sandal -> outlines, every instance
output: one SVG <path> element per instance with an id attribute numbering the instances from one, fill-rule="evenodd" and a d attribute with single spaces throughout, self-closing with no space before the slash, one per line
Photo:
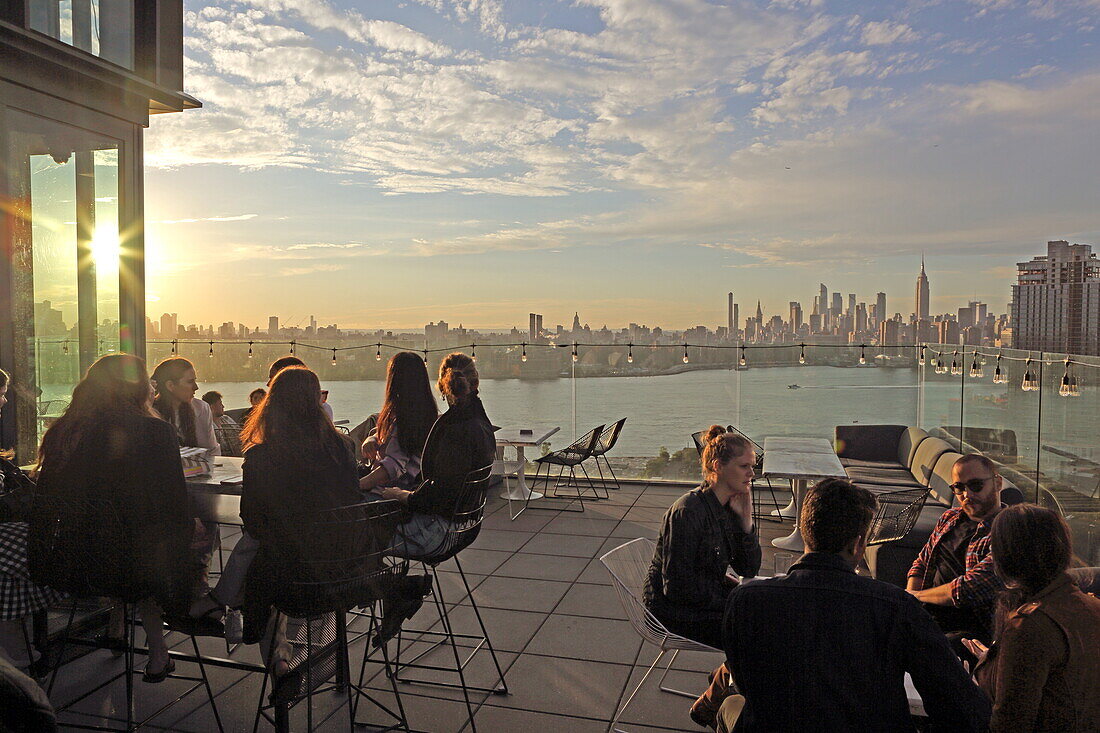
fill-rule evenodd
<path id="1" fill-rule="evenodd" d="M 175 672 L 175 665 L 173 660 L 169 659 L 161 671 L 154 673 L 150 672 L 147 667 L 142 677 L 143 682 L 151 684 L 159 684 L 168 678 L 171 674 Z"/>
<path id="2" fill-rule="evenodd" d="M 223 612 L 222 607 L 215 607 L 199 616 L 179 616 L 165 617 L 165 622 L 170 630 L 181 632 L 191 636 L 201 636 L 224 637 L 225 630 L 223 621 L 213 617 L 214 613 Z"/>

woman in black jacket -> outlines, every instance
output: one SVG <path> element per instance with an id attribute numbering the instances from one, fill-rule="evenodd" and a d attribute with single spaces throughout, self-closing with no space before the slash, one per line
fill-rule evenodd
<path id="1" fill-rule="evenodd" d="M 735 582 L 728 572 L 730 568 L 743 577 L 754 577 L 762 564 L 758 533 L 753 523 L 751 485 L 756 457 L 751 443 L 742 436 L 727 432 L 715 424 L 706 433 L 702 455 L 703 484 L 677 499 L 665 514 L 644 591 L 644 600 L 649 609 L 671 632 L 721 649 L 721 625 L 727 597 Z"/>
<path id="2" fill-rule="evenodd" d="M 435 421 L 424 446 L 421 471 L 422 483 L 413 491 L 388 486 L 381 490 L 384 498 L 396 499 L 404 504 L 410 513 L 409 519 L 399 527 L 399 537 L 395 540 L 394 555 L 415 559 L 429 555 L 440 548 L 450 528 L 449 518 L 453 515 L 466 474 L 493 463 L 496 448 L 494 428 L 487 417 L 478 393 L 479 377 L 473 360 L 468 355 L 456 352 L 449 355 L 441 362 L 437 384 L 450 408 Z"/>
<path id="3" fill-rule="evenodd" d="M 111 354 L 98 359 L 75 388 L 70 405 L 44 435 L 40 449 L 37 494 L 75 502 L 88 501 L 111 512 L 111 516 L 93 516 L 53 537 L 51 525 L 32 517 L 29 540 L 31 577 L 58 589 L 89 588 L 99 594 L 139 600 L 138 605 L 147 636 L 149 659 L 143 679 L 147 682 L 162 682 L 175 667 L 168 657 L 162 629 L 162 611 L 182 613 L 187 606 L 192 577 L 189 560 L 192 525 L 188 512 L 186 489 L 175 430 L 151 411 L 152 390 L 143 360 L 128 354 Z M 112 632 L 119 636 L 122 630 L 116 625 Z"/>

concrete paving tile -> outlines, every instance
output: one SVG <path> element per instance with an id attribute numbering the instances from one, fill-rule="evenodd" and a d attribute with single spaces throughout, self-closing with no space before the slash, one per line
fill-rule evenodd
<path id="1" fill-rule="evenodd" d="M 497 512 L 483 520 L 483 529 L 498 529 L 515 531 L 538 532 L 558 514 L 559 510 L 550 511 L 539 510 L 535 511 L 525 511 L 513 520 L 506 512 Z"/>
<path id="2" fill-rule="evenodd" d="M 659 522 L 646 522 L 634 520 L 623 520 L 611 533 L 610 537 L 619 537 L 632 539 L 639 537 L 646 537 L 650 539 L 656 539 L 659 534 L 660 526 Z"/>
<path id="3" fill-rule="evenodd" d="M 552 731 L 564 733 L 605 733 L 607 726 L 606 721 L 556 715 L 485 705 L 480 708 L 475 718 L 478 729 L 500 733 L 517 731 Z"/>
<path id="4" fill-rule="evenodd" d="M 569 588 L 569 583 L 542 580 L 489 577 L 472 594 L 478 605 L 483 608 L 502 608 L 520 610 L 550 612 Z"/>
<path id="5" fill-rule="evenodd" d="M 546 533 L 607 537 L 618 523 L 618 519 L 602 518 L 594 516 L 585 516 L 581 515 L 571 516 L 560 515 L 549 523 L 541 532 Z M 592 510 L 594 512 L 596 508 L 594 506 Z"/>
<path id="6" fill-rule="evenodd" d="M 521 652 L 547 618 L 547 613 L 478 607 L 490 640 L 494 648 L 499 651 Z M 453 630 L 460 634 L 481 634 L 480 628 L 471 606 L 462 605 L 450 610 L 449 615 Z M 459 644 L 469 646 L 479 643 L 475 640 L 459 638 Z M 436 624 L 433 629 L 441 628 L 440 624 Z"/>
<path id="7" fill-rule="evenodd" d="M 630 664 L 634 662 L 641 644 L 641 638 L 628 622 L 619 620 L 552 614 L 538 631 L 526 649 L 524 654 L 539 654 L 565 658 Z"/>
<path id="8" fill-rule="evenodd" d="M 541 533 L 534 537 L 522 548 L 522 552 L 550 555 L 592 558 L 603 543 L 603 537 Z"/>
<path id="9" fill-rule="evenodd" d="M 593 584 L 611 586 L 611 579 L 607 570 L 598 558 L 590 561 L 585 569 L 577 579 L 577 583 Z"/>
<path id="10" fill-rule="evenodd" d="M 483 575 L 489 575 L 506 560 L 512 554 L 510 552 L 482 549 L 469 548 L 462 551 L 460 560 L 463 570 L 468 573 Z M 412 570 L 409 572 L 418 572 Z"/>
<path id="11" fill-rule="evenodd" d="M 524 655 L 509 669 L 508 680 L 512 694 L 506 697 L 491 697 L 485 704 L 492 707 L 507 707 L 546 713 L 610 720 L 630 672 L 630 666 L 582 660 Z"/>
<path id="12" fill-rule="evenodd" d="M 507 551 L 516 551 L 534 536 L 535 532 L 511 531 L 504 529 L 487 529 L 483 527 L 475 542 L 471 545 L 471 549 L 477 549 Z"/>
<path id="13" fill-rule="evenodd" d="M 587 565 L 587 559 L 578 557 L 564 557 L 520 552 L 515 554 L 495 571 L 494 575 L 500 577 L 509 577 L 564 581 L 573 581 L 577 578 Z"/>
<path id="14" fill-rule="evenodd" d="M 627 618 L 617 595 L 611 586 L 605 585 L 576 583 L 572 586 L 553 613 L 559 614 L 594 617 L 608 619 L 623 619 Z"/>
<path id="15" fill-rule="evenodd" d="M 690 718 L 688 712 L 693 700 L 660 690 L 659 682 L 663 667 L 663 661 L 662 666 L 654 670 L 634 698 L 620 720 L 626 724 L 623 729 L 633 731 L 637 725 L 661 727 L 676 730 L 699 730 Z M 666 678 L 664 686 L 693 693 L 702 693 L 708 685 L 707 675 L 699 673 L 689 673 L 673 669 Z M 635 667 L 623 699 L 631 692 L 638 683 L 652 659 L 643 657 L 645 663 Z"/>

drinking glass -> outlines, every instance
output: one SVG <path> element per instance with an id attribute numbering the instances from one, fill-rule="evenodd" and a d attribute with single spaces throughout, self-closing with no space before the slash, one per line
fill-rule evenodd
<path id="1" fill-rule="evenodd" d="M 777 552 L 774 557 L 774 576 L 785 576 L 792 565 L 794 564 L 795 558 L 792 553 L 782 552 Z"/>

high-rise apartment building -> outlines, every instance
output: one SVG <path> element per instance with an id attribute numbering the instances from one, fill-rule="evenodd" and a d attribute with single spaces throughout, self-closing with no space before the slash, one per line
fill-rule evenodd
<path id="1" fill-rule="evenodd" d="M 848 293 L 848 304 L 846 313 L 850 315 L 854 315 L 856 308 L 856 294 L 852 293 Z"/>
<path id="2" fill-rule="evenodd" d="M 927 321 L 929 319 L 930 305 L 930 293 L 929 282 L 925 272 L 924 259 L 922 255 L 921 265 L 921 269 L 916 282 L 915 314 L 918 321 L 923 320 Z"/>
<path id="3" fill-rule="evenodd" d="M 887 312 L 887 300 L 885 292 L 878 292 L 876 295 L 875 312 L 875 320 L 874 327 L 877 328 L 879 324 L 889 319 L 889 316 Z"/>
<path id="4" fill-rule="evenodd" d="M 796 333 L 801 328 L 803 320 L 803 312 L 800 302 L 792 301 L 789 304 L 789 317 L 790 329 Z"/>
<path id="5" fill-rule="evenodd" d="M 268 330 L 269 336 L 274 337 L 278 336 L 279 332 L 279 316 L 269 316 L 269 325 Z"/>
<path id="6" fill-rule="evenodd" d="M 735 306 L 734 301 L 734 293 L 729 291 L 728 296 L 727 334 L 729 338 L 733 338 L 736 332 L 736 326 L 737 322 L 734 310 Z"/>
<path id="7" fill-rule="evenodd" d="M 835 291 L 832 295 L 831 306 L 830 305 L 831 313 L 835 318 L 843 314 L 843 301 L 841 293 Z"/>
<path id="8" fill-rule="evenodd" d="M 1012 286 L 1012 301 L 1009 307 L 1014 348 L 1088 355 L 1100 355 L 1100 261 L 1090 245 L 1073 244 L 1060 240 L 1047 242 L 1047 256 L 1038 256 L 1028 262 L 1018 263 L 1018 283 Z"/>
<path id="9" fill-rule="evenodd" d="M 178 314 L 172 313 L 173 314 L 164 313 L 160 318 L 160 334 L 161 338 L 170 339 L 176 339 L 178 332 Z"/>

